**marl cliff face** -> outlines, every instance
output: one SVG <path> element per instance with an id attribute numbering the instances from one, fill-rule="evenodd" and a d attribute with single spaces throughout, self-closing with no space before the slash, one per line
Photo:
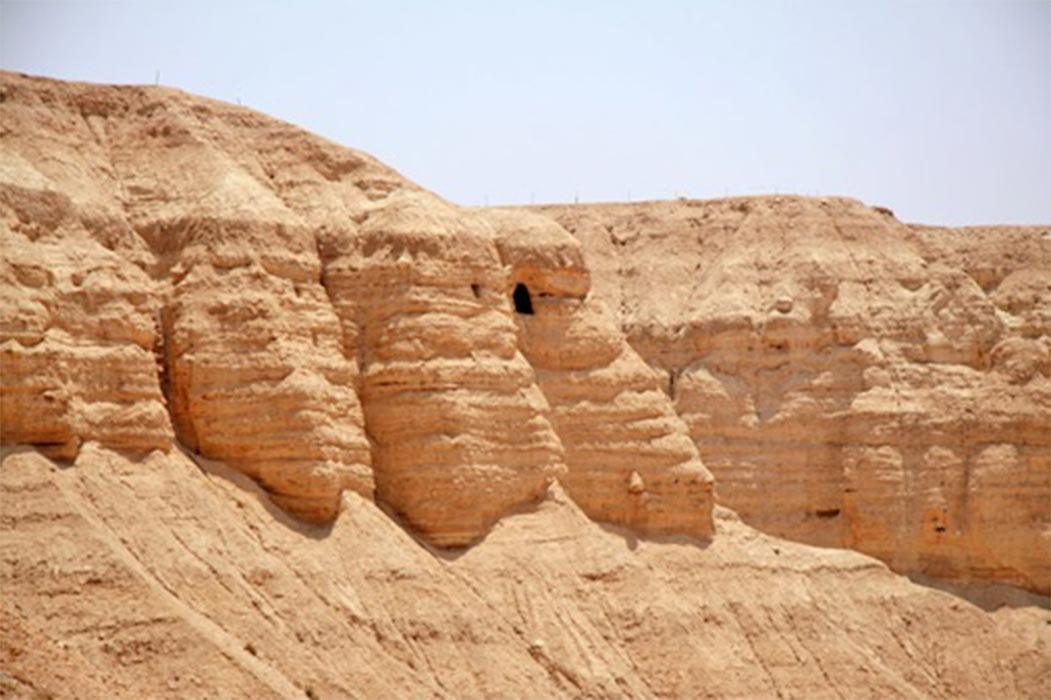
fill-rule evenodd
<path id="1" fill-rule="evenodd" d="M 665 377 L 664 385 L 716 479 L 719 501 L 737 510 L 747 523 L 773 534 L 823 546 L 850 547 L 879 557 L 899 571 L 970 580 L 1001 581 L 1047 594 L 1051 589 L 1051 282 L 1051 226 L 948 229 L 903 225 L 888 211 L 846 198 L 773 197 L 536 208 L 574 233 L 584 246 L 597 294 L 613 309 L 633 348 Z"/>
<path id="2" fill-rule="evenodd" d="M 248 110 L 164 90 L 73 85 L 8 76 L 0 112 L 4 122 L 5 303 L 3 323 L 5 444 L 36 444 L 53 456 L 73 459 L 84 441 L 132 452 L 171 448 L 177 442 L 199 455 L 231 464 L 255 479 L 292 515 L 313 522 L 332 522 L 345 488 L 377 499 L 437 546 L 462 546 L 481 538 L 501 516 L 543 498 L 552 479 L 563 476 L 573 496 L 596 518 L 653 532 L 709 535 L 712 527 L 711 480 L 654 373 L 629 349 L 620 330 L 589 300 L 581 313 L 565 311 L 588 294 L 588 273 L 578 243 L 554 222 L 528 213 L 485 213 L 455 208 L 372 159 Z M 537 312 L 528 323 L 512 310 L 511 291 L 521 281 L 534 285 Z M 577 318 L 573 329 L 547 323 L 556 317 Z"/>
<path id="3" fill-rule="evenodd" d="M 1018 589 L 1004 595 L 1019 607 L 993 613 L 893 574 L 878 560 L 851 550 L 806 546 L 758 531 L 874 553 L 900 570 L 1017 584 L 1040 591 L 1047 583 L 1048 290 L 1046 233 L 1033 229 L 957 232 L 908 228 L 853 201 L 788 198 L 510 210 L 465 210 L 428 193 L 377 161 L 257 113 L 166 89 L 83 85 L 0 73 L 0 639 L 0 695 L 103 697 L 771 697 L 1049 697 L 1051 689 L 1047 612 Z"/>

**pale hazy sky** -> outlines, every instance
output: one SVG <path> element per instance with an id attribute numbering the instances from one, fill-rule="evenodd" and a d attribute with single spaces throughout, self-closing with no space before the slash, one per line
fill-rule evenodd
<path id="1" fill-rule="evenodd" d="M 0 68 L 40 75 L 101 82 L 152 83 L 157 69 L 164 84 L 259 109 L 375 155 L 433 191 L 461 204 L 561 201 L 598 201 L 775 192 L 848 195 L 889 207 L 905 220 L 947 224 L 1051 223 L 1051 2 L 994 1 L 626 2 L 591 0 L 484 2 L 174 2 L 31 2 L 0 0 Z"/>

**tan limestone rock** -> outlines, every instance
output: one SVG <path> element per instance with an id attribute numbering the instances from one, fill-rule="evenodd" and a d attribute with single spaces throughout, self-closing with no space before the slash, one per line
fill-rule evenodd
<path id="1" fill-rule="evenodd" d="M 955 230 L 907 226 L 856 201 L 836 198 L 764 197 L 611 205 L 552 206 L 534 209 L 550 215 L 580 239 L 592 268 L 596 296 L 613 308 L 633 347 L 667 378 L 664 385 L 718 483 L 718 497 L 754 526 L 781 536 L 829 546 L 850 546 L 879 556 L 899 570 L 953 578 L 1003 581 L 1044 592 L 1051 590 L 1051 320 L 1051 232 L 1045 227 L 993 227 Z"/>
<path id="2" fill-rule="evenodd" d="M 259 481 L 280 505 L 300 518 L 325 523 L 336 517 L 344 488 L 376 496 L 433 543 L 452 547 L 476 540 L 502 515 L 543 496 L 551 479 L 563 471 L 563 449 L 546 416 L 548 409 L 531 367 L 518 350 L 502 266 L 489 222 L 424 191 L 373 159 L 245 109 L 167 90 L 69 84 L 5 74 L 0 112 L 4 149 L 0 176 L 6 177 L 3 273 L 4 421 L 4 443 L 33 443 L 70 459 L 85 439 L 128 450 L 170 446 L 173 429 L 183 446 L 208 458 L 222 459 Z M 70 344 L 84 346 L 82 366 L 64 359 Z"/>
<path id="3" fill-rule="evenodd" d="M 556 486 L 536 510 L 504 518 L 483 542 L 456 556 L 434 556 L 371 502 L 349 491 L 344 512 L 330 529 L 297 525 L 273 507 L 258 486 L 232 469 L 176 451 L 133 460 L 88 443 L 71 469 L 59 469 L 24 447 L 0 458 L 0 668 L 38 694 L 177 698 L 400 697 L 774 697 L 779 696 L 1044 698 L 1051 692 L 1051 661 L 1046 610 L 1024 600 L 995 613 L 892 573 L 876 560 L 848 550 L 820 549 L 763 536 L 721 509 L 711 542 L 679 537 L 654 541 L 592 522 Z M 995 602 L 995 591 L 978 591 Z"/>
<path id="4" fill-rule="evenodd" d="M 516 329 L 503 290 L 506 284 L 490 226 L 480 217 L 468 215 L 426 193 L 396 192 L 375 205 L 355 230 L 322 239 L 325 283 L 342 323 L 345 354 L 358 358 L 362 368 L 360 390 L 373 451 L 377 496 L 436 545 L 461 547 L 482 537 L 500 516 L 543 497 L 551 480 L 564 472 L 562 447 L 547 418 L 548 405 L 537 386 L 533 370 L 516 347 Z"/>
<path id="5" fill-rule="evenodd" d="M 1038 590 L 1046 565 L 1048 314 L 1044 254 L 1047 235 L 1027 229 L 990 234 L 993 245 L 902 226 L 851 201 L 791 198 L 577 208 L 553 212 L 580 242 L 543 216 L 463 210 L 419 188 L 374 159 L 248 110 L 166 89 L 75 84 L 1 73 L 0 78 L 0 471 L 0 696 L 115 697 L 948 697 L 1048 697 L 1051 672 L 1046 599 L 983 581 L 1007 581 Z M 813 548 L 758 532 L 712 499 L 712 481 L 697 452 L 715 466 L 745 520 L 797 538 L 873 552 L 900 570 L 973 580 L 919 586 L 857 551 Z"/>
<path id="6" fill-rule="evenodd" d="M 157 285 L 142 271 L 90 237 L 68 198 L 55 193 L 55 184 L 10 150 L 0 150 L 0 395 L 0 440 L 3 444 L 34 443 L 55 457 L 73 458 L 81 442 L 91 438 L 128 451 L 169 450 L 173 434 L 161 394 L 156 353 L 160 344 L 158 318 L 160 304 Z"/>
<path id="7" fill-rule="evenodd" d="M 589 278 L 578 243 L 557 225 L 527 213 L 491 210 L 487 215 L 501 235 L 498 243 L 503 261 L 510 269 L 509 292 L 521 298 L 516 319 L 522 352 L 536 370 L 537 380 L 551 406 L 551 419 L 566 451 L 567 473 L 561 480 L 571 496 L 591 518 L 629 526 L 650 534 L 687 534 L 703 537 L 711 534 L 712 478 L 701 463 L 684 426 L 658 384 L 657 378 L 626 342 L 601 304 L 588 296 Z"/>

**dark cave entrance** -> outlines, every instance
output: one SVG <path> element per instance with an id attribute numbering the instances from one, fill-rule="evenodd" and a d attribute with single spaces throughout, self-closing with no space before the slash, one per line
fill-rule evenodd
<path id="1" fill-rule="evenodd" d="M 518 283 L 515 287 L 513 293 L 513 298 L 516 312 L 522 314 L 533 315 L 534 313 L 531 296 L 527 286 L 522 283 Z"/>

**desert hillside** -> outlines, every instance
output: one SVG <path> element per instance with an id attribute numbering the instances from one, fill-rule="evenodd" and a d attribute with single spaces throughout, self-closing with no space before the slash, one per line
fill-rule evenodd
<path id="1" fill-rule="evenodd" d="M 1046 227 L 954 231 L 908 226 L 852 200 L 788 198 L 485 210 L 458 208 L 376 160 L 250 110 L 168 89 L 77 84 L 4 73 L 0 75 L 0 669 L 0 697 L 1045 697 L 1051 693 L 1049 586 L 1049 241 Z"/>
<path id="2" fill-rule="evenodd" d="M 581 240 L 594 277 L 595 294 L 613 311 L 633 347 L 662 375 L 664 386 L 716 480 L 719 501 L 765 532 L 813 544 L 854 548 L 881 558 L 898 571 L 949 578 L 999 581 L 1051 594 L 1051 226 L 949 229 L 901 224 L 889 210 L 846 199 L 773 196 L 722 200 L 541 207 Z"/>

